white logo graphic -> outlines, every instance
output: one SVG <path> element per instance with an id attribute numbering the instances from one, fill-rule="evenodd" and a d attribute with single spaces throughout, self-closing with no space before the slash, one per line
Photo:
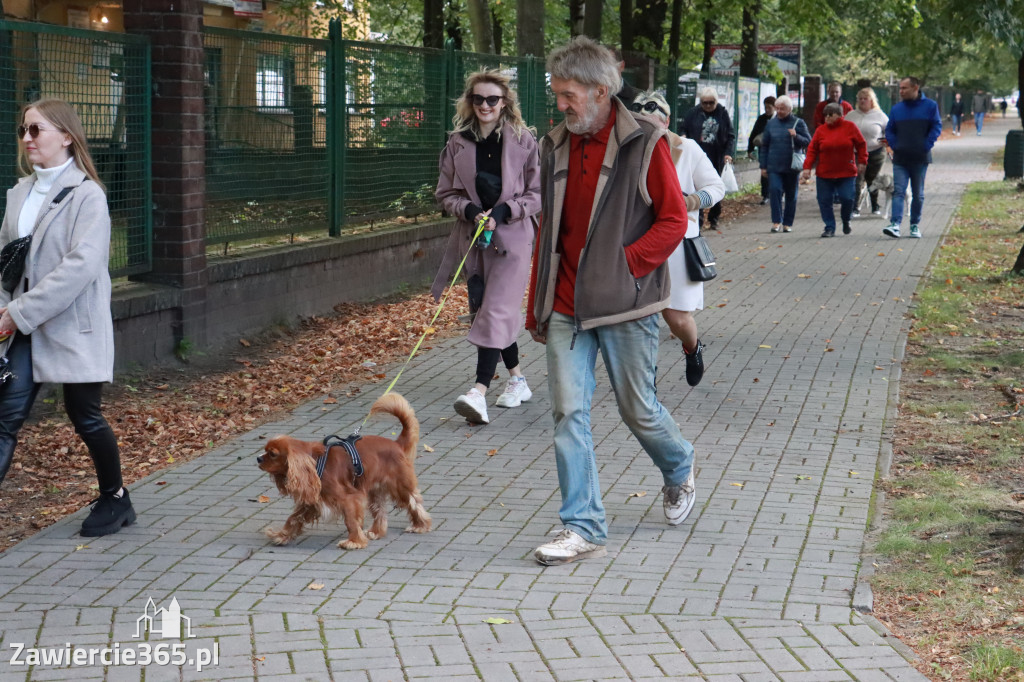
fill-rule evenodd
<path id="1" fill-rule="evenodd" d="M 145 607 L 143 616 L 137 619 L 136 632 L 132 638 L 142 638 L 147 631 L 153 636 L 158 636 L 165 639 L 170 638 L 178 639 L 181 635 L 181 625 L 183 620 L 185 627 L 185 638 L 194 638 L 191 629 L 191 618 L 182 615 L 180 606 L 175 596 L 167 608 L 157 608 L 151 596 Z"/>

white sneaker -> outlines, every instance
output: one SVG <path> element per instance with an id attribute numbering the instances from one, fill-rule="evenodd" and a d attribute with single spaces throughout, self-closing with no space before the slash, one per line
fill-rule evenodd
<path id="1" fill-rule="evenodd" d="M 517 407 L 523 402 L 528 402 L 532 397 L 532 391 L 530 390 L 524 377 L 510 377 L 504 391 L 495 402 L 498 407 L 508 408 Z"/>
<path id="2" fill-rule="evenodd" d="M 555 565 L 567 563 L 581 559 L 602 557 L 606 555 L 607 551 L 605 546 L 589 542 L 571 529 L 563 528 L 553 540 L 538 547 L 534 553 L 535 559 L 540 563 L 546 565 Z"/>
<path id="3" fill-rule="evenodd" d="M 488 424 L 489 420 L 487 413 L 485 397 L 475 388 L 471 388 L 467 393 L 461 396 L 455 401 L 454 408 L 457 413 L 473 423 Z"/>
<path id="4" fill-rule="evenodd" d="M 900 238 L 900 225 L 896 223 L 892 223 L 888 226 L 882 229 L 884 235 L 894 238 Z"/>
<path id="5" fill-rule="evenodd" d="M 692 469 L 686 482 L 677 486 L 666 486 L 662 487 L 664 512 L 667 522 L 671 525 L 679 525 L 686 519 L 692 510 L 695 502 L 695 489 L 693 472 Z"/>

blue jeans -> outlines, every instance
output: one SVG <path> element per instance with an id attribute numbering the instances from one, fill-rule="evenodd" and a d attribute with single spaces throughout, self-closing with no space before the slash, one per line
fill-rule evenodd
<path id="1" fill-rule="evenodd" d="M 919 225 L 923 209 L 924 197 L 923 188 L 928 165 L 924 164 L 909 166 L 893 165 L 894 191 L 891 204 L 891 222 L 896 225 L 900 224 L 903 217 L 906 191 L 909 183 L 912 194 L 910 213 L 910 225 Z"/>
<path id="2" fill-rule="evenodd" d="M 787 171 L 781 173 L 769 172 L 769 194 L 772 223 L 792 227 L 795 216 L 799 171 Z M 783 209 L 783 199 L 785 199 L 785 208 Z"/>
<path id="3" fill-rule="evenodd" d="M 984 120 L 985 112 L 975 112 L 974 116 L 975 126 L 978 133 L 980 134 L 982 130 Z"/>
<path id="4" fill-rule="evenodd" d="M 952 128 L 953 132 L 958 133 L 960 132 L 962 115 L 953 114 L 951 115 L 952 123 Z"/>
<path id="5" fill-rule="evenodd" d="M 844 225 L 850 222 L 855 200 L 856 177 L 834 178 L 823 178 L 816 175 L 816 183 L 817 201 L 826 232 L 835 232 L 836 226 L 833 204 L 833 196 L 838 195 L 840 202 L 840 211 L 841 219 Z"/>
<path id="6" fill-rule="evenodd" d="M 595 366 L 598 350 L 602 355 L 622 419 L 661 472 L 665 485 L 680 485 L 688 479 L 694 462 L 694 448 L 682 436 L 673 418 L 657 399 L 655 382 L 659 334 L 658 315 L 579 332 L 572 350 L 573 318 L 554 312 L 548 326 L 546 348 L 554 427 L 554 445 L 562 503 L 559 513 L 562 523 L 593 544 L 606 544 L 608 530 L 601 494 L 591 428 L 591 406 L 595 385 Z"/>

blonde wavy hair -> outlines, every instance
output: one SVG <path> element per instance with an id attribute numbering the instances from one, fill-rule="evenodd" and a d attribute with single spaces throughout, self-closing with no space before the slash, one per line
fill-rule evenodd
<path id="1" fill-rule="evenodd" d="M 875 92 L 871 87 L 865 87 L 857 92 L 857 96 L 866 95 L 870 100 L 872 104 L 872 109 L 880 109 L 879 101 Z"/>
<path id="2" fill-rule="evenodd" d="M 29 110 L 35 110 L 47 121 L 71 138 L 69 152 L 79 168 L 105 191 L 105 187 L 100 180 L 88 148 L 86 133 L 79 117 L 73 107 L 65 101 L 57 98 L 44 98 L 28 104 L 22 108 L 19 121 L 24 125 L 25 115 Z M 33 174 L 33 168 L 26 155 L 23 145 L 19 145 L 18 160 L 18 168 L 24 177 Z"/>
<path id="3" fill-rule="evenodd" d="M 496 70 L 487 70 L 471 73 L 466 79 L 466 85 L 462 96 L 456 100 L 453 120 L 453 134 L 469 131 L 477 141 L 482 139 L 478 122 L 472 103 L 472 97 L 475 86 L 481 83 L 490 83 L 498 86 L 502 90 L 503 106 L 496 129 L 500 138 L 502 128 L 506 124 L 511 126 L 516 135 L 517 139 L 521 139 L 524 132 L 528 131 L 535 135 L 535 129 L 525 124 L 520 109 L 516 93 L 512 90 L 509 77 Z"/>

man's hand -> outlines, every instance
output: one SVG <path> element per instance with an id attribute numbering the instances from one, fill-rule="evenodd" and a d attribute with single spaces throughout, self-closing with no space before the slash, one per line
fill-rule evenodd
<path id="1" fill-rule="evenodd" d="M 546 344 L 546 335 L 542 335 L 538 333 L 536 329 L 530 329 L 529 331 L 534 341 L 541 344 Z"/>
<path id="2" fill-rule="evenodd" d="M 863 177 L 866 171 L 867 165 L 865 164 L 857 164 L 858 176 Z"/>
<path id="3" fill-rule="evenodd" d="M 760 173 L 762 178 L 767 178 L 768 176 L 768 171 L 765 169 L 761 169 Z"/>

